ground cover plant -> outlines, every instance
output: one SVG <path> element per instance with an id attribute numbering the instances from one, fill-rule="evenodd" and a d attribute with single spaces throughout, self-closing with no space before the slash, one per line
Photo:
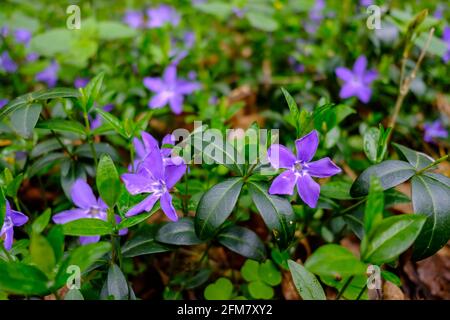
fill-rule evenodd
<path id="1" fill-rule="evenodd" d="M 448 128 L 450 115 L 449 77 L 450 45 L 449 9 L 445 1 L 385 1 L 207 0 L 144 2 L 78 1 L 71 5 L 45 0 L 29 2 L 3 1 L 0 15 L 0 299 L 130 300 L 141 299 L 301 299 L 307 300 L 428 299 L 449 299 L 450 177 Z"/>

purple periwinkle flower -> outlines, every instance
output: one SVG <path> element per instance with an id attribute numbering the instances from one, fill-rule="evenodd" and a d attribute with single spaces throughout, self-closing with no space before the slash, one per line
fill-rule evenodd
<path id="1" fill-rule="evenodd" d="M 9 101 L 8 99 L 0 99 L 0 109 L 4 107 Z"/>
<path id="2" fill-rule="evenodd" d="M 425 123 L 424 126 L 425 131 L 424 134 L 424 140 L 429 143 L 434 143 L 434 139 L 437 138 L 447 138 L 448 136 L 448 132 L 441 121 L 438 119 L 431 123 Z"/>
<path id="3" fill-rule="evenodd" d="M 268 151 L 268 159 L 272 166 L 277 169 L 282 168 L 287 169 L 274 179 L 269 189 L 269 194 L 284 194 L 293 195 L 295 185 L 297 185 L 297 190 L 300 197 L 309 207 L 315 208 L 320 194 L 320 185 L 312 179 L 312 177 L 323 178 L 332 176 L 341 172 L 341 169 L 327 157 L 315 161 L 311 161 L 315 154 L 319 143 L 318 133 L 315 129 L 312 132 L 295 141 L 297 152 L 297 156 L 284 146 L 279 144 L 275 144 L 270 147 Z"/>
<path id="4" fill-rule="evenodd" d="M 91 129 L 95 129 L 101 126 L 103 122 L 103 118 L 98 114 L 94 115 L 96 116 L 94 117 L 90 114 L 87 116 L 89 117 L 90 125 Z M 112 104 L 108 104 L 104 106 L 103 105 L 102 110 L 106 112 L 110 112 L 114 109 L 114 105 Z M 91 109 L 94 111 L 95 111 L 95 109 Z"/>
<path id="5" fill-rule="evenodd" d="M 366 70 L 367 64 L 367 60 L 364 55 L 359 56 L 354 65 L 352 71 L 344 67 L 339 67 L 335 70 L 337 77 L 338 77 L 345 82 L 340 91 L 340 98 L 345 99 L 351 97 L 357 97 L 360 101 L 364 103 L 368 103 L 370 99 L 372 92 L 370 86 L 373 81 L 377 78 L 378 74 L 376 70 Z"/>
<path id="6" fill-rule="evenodd" d="M 232 11 L 236 16 L 236 17 L 240 18 L 243 18 L 247 10 L 245 8 L 235 7 L 234 7 L 233 6 Z"/>
<path id="7" fill-rule="evenodd" d="M 449 60 L 450 62 L 450 27 L 448 26 L 444 27 L 443 36 L 442 40 L 446 43 L 447 47 L 447 50 L 443 57 L 443 60 L 446 64 Z"/>
<path id="8" fill-rule="evenodd" d="M 89 78 L 81 77 L 76 77 L 74 81 L 74 87 L 77 89 L 85 87 L 89 82 L 90 80 Z"/>
<path id="9" fill-rule="evenodd" d="M 37 60 L 38 60 L 39 56 L 39 54 L 34 52 L 33 52 L 26 54 L 26 58 L 25 58 L 27 62 L 33 62 Z"/>
<path id="10" fill-rule="evenodd" d="M 163 156 L 158 148 L 153 148 L 149 154 L 140 165 L 136 173 L 127 173 L 122 175 L 122 179 L 128 192 L 133 195 L 145 193 L 149 194 L 145 199 L 130 209 L 125 216 L 132 216 L 145 211 L 147 212 L 151 210 L 156 202 L 160 199 L 160 204 L 161 208 L 168 218 L 173 221 L 177 221 L 178 217 L 175 209 L 172 203 L 172 197 L 169 191 L 181 178 L 185 174 L 187 166 L 183 163 L 176 165 L 172 164 L 164 165 Z"/>
<path id="11" fill-rule="evenodd" d="M 36 74 L 35 79 L 37 81 L 43 82 L 47 84 L 48 87 L 53 87 L 55 86 L 58 79 L 58 74 L 59 66 L 57 62 L 56 61 L 52 61 L 50 65 L 42 71 Z"/>
<path id="12" fill-rule="evenodd" d="M 325 1 L 323 0 L 316 0 L 314 5 L 309 12 L 309 20 L 305 25 L 305 29 L 308 33 L 312 34 L 316 32 L 320 24 L 323 19 L 323 10 L 325 7 Z"/>
<path id="13" fill-rule="evenodd" d="M 161 5 L 157 7 L 149 9 L 147 11 L 148 20 L 147 25 L 148 28 L 157 28 L 162 27 L 167 24 L 174 26 L 178 25 L 181 19 L 180 15 L 177 12 L 174 8 L 168 5 Z"/>
<path id="14" fill-rule="evenodd" d="M 25 44 L 23 45 L 27 46 L 31 40 L 32 36 L 32 34 L 29 30 L 20 28 L 21 29 L 16 29 L 14 32 L 15 41 L 18 43 Z"/>
<path id="15" fill-rule="evenodd" d="M 142 12 L 134 10 L 127 10 L 124 17 L 123 22 L 132 28 L 136 29 L 141 28 L 144 24 L 144 16 Z"/>
<path id="16" fill-rule="evenodd" d="M 24 225 L 28 221 L 28 217 L 22 213 L 11 209 L 10 205 L 8 201 L 6 201 L 6 212 L 2 227 L 0 231 L 0 237 L 4 242 L 4 248 L 9 251 L 12 246 L 14 234 L 13 227 L 18 227 Z"/>
<path id="17" fill-rule="evenodd" d="M 445 7 L 441 4 L 439 4 L 436 8 L 433 14 L 433 17 L 437 19 L 443 19 L 444 17 L 444 13 Z"/>
<path id="18" fill-rule="evenodd" d="M 363 7 L 367 7 L 373 4 L 373 0 L 360 0 L 359 3 L 359 5 Z"/>
<path id="19" fill-rule="evenodd" d="M 16 71 L 18 67 L 7 51 L 4 51 L 0 56 L 0 68 L 4 70 L 4 71 L 8 73 L 12 73 Z"/>
<path id="20" fill-rule="evenodd" d="M 168 104 L 175 114 L 179 114 L 182 112 L 184 96 L 193 92 L 200 88 L 200 84 L 196 82 L 190 82 L 183 79 L 177 79 L 177 74 L 176 65 L 172 64 L 166 68 L 162 77 L 161 78 L 147 77 L 143 79 L 144 86 L 148 89 L 156 93 L 149 101 L 148 106 L 153 109 L 157 108 L 161 108 Z"/>
<path id="21" fill-rule="evenodd" d="M 57 224 L 65 224 L 72 221 L 84 218 L 100 219 L 106 221 L 108 217 L 107 211 L 108 207 L 100 197 L 97 200 L 90 186 L 82 179 L 77 179 L 72 187 L 70 195 L 72 202 L 78 207 L 73 209 L 67 210 L 54 215 L 52 219 Z M 100 236 L 81 236 L 79 242 L 83 245 L 100 241 Z M 119 235 L 124 235 L 129 231 L 126 229 L 119 230 Z M 120 222 L 120 217 L 115 215 L 116 222 Z"/>

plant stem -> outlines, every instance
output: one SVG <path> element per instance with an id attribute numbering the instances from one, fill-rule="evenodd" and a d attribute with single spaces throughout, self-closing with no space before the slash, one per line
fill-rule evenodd
<path id="1" fill-rule="evenodd" d="M 404 50 L 402 59 L 400 80 L 399 87 L 399 94 L 396 101 L 394 109 L 393 115 L 388 127 L 392 129 L 388 135 L 387 142 L 389 142 L 398 117 L 404 100 L 406 96 L 409 91 L 411 83 L 415 78 L 421 64 L 424 58 L 430 44 L 433 35 L 435 30 L 434 28 L 431 28 L 426 42 L 417 61 L 413 70 L 408 76 L 405 75 L 406 63 L 409 53 L 409 44 L 407 43 Z"/>
<path id="2" fill-rule="evenodd" d="M 4 241 L 1 241 L 0 243 L 0 247 L 5 254 L 8 260 L 12 262 L 13 260 L 12 256 L 11 255 L 8 251 L 4 246 Z"/>
<path id="3" fill-rule="evenodd" d="M 98 161 L 96 151 L 92 140 L 91 131 L 90 125 L 87 112 L 85 110 L 84 114 L 85 126 L 87 130 L 88 137 L 87 138 L 90 148 L 92 155 L 94 159 L 95 167 L 97 168 L 98 165 Z"/>
<path id="4" fill-rule="evenodd" d="M 367 288 L 368 287 L 364 286 L 363 287 L 359 293 L 356 299 L 356 300 L 360 300 L 360 299 L 366 290 Z"/>
<path id="5" fill-rule="evenodd" d="M 344 285 L 338 293 L 337 297 L 336 295 L 336 300 L 339 300 L 352 281 L 354 277 L 355 276 L 352 276 L 348 278 Z"/>
<path id="6" fill-rule="evenodd" d="M 417 171 L 416 175 L 418 175 L 435 166 L 442 162 L 447 160 L 449 157 L 448 153 L 447 155 L 444 156 L 438 159 L 432 163 L 418 171 Z"/>

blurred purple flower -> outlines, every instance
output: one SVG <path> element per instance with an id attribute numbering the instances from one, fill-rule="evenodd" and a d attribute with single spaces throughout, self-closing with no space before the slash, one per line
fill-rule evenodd
<path id="1" fill-rule="evenodd" d="M 428 142 L 429 143 L 433 143 L 435 138 L 447 138 L 448 136 L 448 132 L 439 119 L 438 119 L 431 123 L 425 123 L 424 126 L 425 131 L 424 134 L 424 141 Z"/>
<path id="2" fill-rule="evenodd" d="M 305 66 L 297 61 L 294 56 L 289 56 L 288 58 L 288 62 L 291 67 L 293 68 L 294 72 L 299 73 L 303 73 L 305 70 Z"/>
<path id="3" fill-rule="evenodd" d="M 82 179 L 77 179 L 72 187 L 70 195 L 72 202 L 78 207 L 73 209 L 67 210 L 54 215 L 52 219 L 57 224 L 65 224 L 72 221 L 84 218 L 88 218 L 99 219 L 107 221 L 107 213 L 108 207 L 100 197 L 97 200 L 90 186 Z M 81 236 L 79 242 L 83 245 L 100 241 L 100 236 Z M 126 229 L 119 230 L 119 235 L 124 235 L 129 231 Z M 120 217 L 115 215 L 116 222 L 120 222 Z"/>
<path id="4" fill-rule="evenodd" d="M 89 82 L 91 80 L 88 78 L 80 77 L 76 77 L 76 79 L 74 81 L 74 87 L 77 89 L 85 87 Z"/>
<path id="5" fill-rule="evenodd" d="M 53 87 L 55 86 L 58 79 L 58 74 L 59 66 L 57 62 L 56 61 L 52 61 L 50 65 L 42 71 L 36 74 L 35 79 L 37 81 L 46 83 L 48 87 Z"/>
<path id="6" fill-rule="evenodd" d="M 95 117 L 93 117 L 90 115 L 89 114 L 90 125 L 91 129 L 95 129 L 101 126 L 103 122 L 103 118 L 98 114 L 97 113 Z M 114 106 L 113 104 L 108 104 L 104 106 L 103 105 L 102 110 L 106 112 L 110 112 L 113 110 Z M 95 111 L 95 109 L 92 110 Z"/>
<path id="7" fill-rule="evenodd" d="M 444 17 L 444 12 L 445 8 L 442 4 L 438 4 L 433 14 L 434 18 L 439 19 L 443 19 Z"/>
<path id="8" fill-rule="evenodd" d="M 323 19 L 323 10 L 325 7 L 325 0 L 316 0 L 314 5 L 309 12 L 309 16 L 308 14 L 309 19 L 310 20 L 305 23 L 305 29 L 308 33 L 312 34 L 316 32 L 320 24 Z"/>
<path id="9" fill-rule="evenodd" d="M 0 109 L 4 107 L 9 101 L 8 99 L 0 99 Z"/>
<path id="10" fill-rule="evenodd" d="M 373 0 L 360 0 L 359 3 L 359 5 L 363 7 L 367 7 L 373 4 Z"/>
<path id="11" fill-rule="evenodd" d="M 153 109 L 157 108 L 161 108 L 168 104 L 175 114 L 180 114 L 182 111 L 184 96 L 193 92 L 200 88 L 200 84 L 196 82 L 191 82 L 181 79 L 177 79 L 177 74 L 176 65 L 171 64 L 167 67 L 162 77 L 161 78 L 147 77 L 143 79 L 144 86 L 148 89 L 156 93 L 149 101 L 148 106 Z"/>
<path id="12" fill-rule="evenodd" d="M 135 195 L 145 193 L 150 193 L 145 199 L 130 209 L 126 214 L 127 217 L 135 215 L 145 211 L 147 212 L 151 210 L 156 202 L 160 199 L 160 204 L 161 208 L 168 218 L 173 221 L 177 221 L 178 217 L 172 202 L 172 197 L 168 191 L 182 178 L 186 171 L 186 164 L 182 163 L 178 165 L 164 165 L 163 156 L 158 148 L 153 148 L 148 155 L 140 165 L 136 173 L 126 173 L 121 176 L 126 188 L 130 194 Z"/>
<path id="13" fill-rule="evenodd" d="M 144 16 L 142 12 L 134 10 L 127 10 L 125 14 L 123 20 L 123 22 L 132 28 L 136 29 L 141 28 L 144 24 Z"/>
<path id="14" fill-rule="evenodd" d="M 24 225 L 28 221 L 28 217 L 22 213 L 11 209 L 10 205 L 8 201 L 6 201 L 6 211 L 5 216 L 2 227 L 0 231 L 0 239 L 4 239 L 4 248 L 9 251 L 12 246 L 14 235 L 14 227 L 18 227 Z"/>
<path id="15" fill-rule="evenodd" d="M 217 105 L 218 101 L 219 101 L 217 96 L 216 95 L 212 95 L 208 100 L 208 102 L 209 104 L 215 106 L 213 105 Z"/>
<path id="16" fill-rule="evenodd" d="M 268 159 L 272 166 L 277 169 L 282 168 L 287 169 L 274 179 L 269 189 L 269 194 L 284 194 L 293 195 L 295 185 L 297 185 L 297 191 L 302 200 L 311 208 L 315 208 L 320 194 L 320 185 L 313 180 L 312 177 L 323 178 L 332 176 L 341 172 L 341 169 L 327 157 L 311 162 L 316 152 L 319 142 L 318 134 L 316 130 L 313 131 L 301 138 L 295 141 L 297 152 L 297 156 L 284 146 L 279 144 L 272 145 L 268 150 Z"/>
<path id="17" fill-rule="evenodd" d="M 339 67 L 335 70 L 337 77 L 338 77 L 345 82 L 340 91 L 340 98 L 345 99 L 354 96 L 358 98 L 361 102 L 366 103 L 369 101 L 372 93 L 370 86 L 373 81 L 377 78 L 378 74 L 376 70 L 366 70 L 367 65 L 367 61 L 366 57 L 362 55 L 358 57 L 353 67 L 353 70 L 350 70 L 344 67 Z"/>
<path id="18" fill-rule="evenodd" d="M 26 58 L 25 58 L 27 62 L 33 62 L 37 60 L 38 60 L 39 56 L 39 54 L 34 52 L 33 52 L 26 54 Z"/>
<path id="19" fill-rule="evenodd" d="M 9 28 L 6 26 L 4 26 L 0 28 L 0 35 L 3 37 L 7 37 L 9 33 Z"/>
<path id="20" fill-rule="evenodd" d="M 23 45 L 27 46 L 31 40 L 32 36 L 32 34 L 29 30 L 20 28 L 21 29 L 16 29 L 14 32 L 15 41 L 18 43 L 25 44 Z"/>
<path id="21" fill-rule="evenodd" d="M 147 12 L 148 19 L 147 26 L 149 28 L 157 28 L 162 27 L 167 24 L 174 25 L 172 26 L 177 26 L 181 20 L 180 16 L 174 8 L 168 5 L 160 5 L 159 7 L 148 9 Z"/>
<path id="22" fill-rule="evenodd" d="M 7 51 L 4 51 L 0 56 L 0 66 L 4 71 L 8 73 L 12 73 L 16 71 L 18 67 L 17 65 L 12 59 Z"/>
<path id="23" fill-rule="evenodd" d="M 233 6 L 232 11 L 238 18 L 243 18 L 247 10 L 245 8 L 234 7 Z"/>
<path id="24" fill-rule="evenodd" d="M 450 27 L 448 26 L 444 27 L 443 36 L 442 40 L 446 43 L 447 47 L 447 50 L 443 57 L 443 60 L 446 64 L 449 60 L 450 62 Z"/>

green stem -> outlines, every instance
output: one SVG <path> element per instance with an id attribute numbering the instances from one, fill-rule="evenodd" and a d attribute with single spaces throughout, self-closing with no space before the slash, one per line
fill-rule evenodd
<path id="1" fill-rule="evenodd" d="M 96 151 L 93 142 L 92 138 L 90 125 L 87 112 L 85 110 L 84 114 L 85 128 L 86 126 L 88 136 L 87 138 L 90 148 L 92 155 L 94 159 L 95 166 L 97 169 L 98 163 L 98 161 Z"/>
<path id="2" fill-rule="evenodd" d="M 348 278 L 344 285 L 338 293 L 337 297 L 336 295 L 336 300 L 339 300 L 352 281 L 354 277 L 355 276 L 352 276 Z"/>
<path id="3" fill-rule="evenodd" d="M 356 299 L 356 300 L 360 300 L 360 299 L 366 290 L 367 288 L 368 287 L 364 286 L 363 287 L 359 293 Z"/>
<path id="4" fill-rule="evenodd" d="M 0 243 L 0 247 L 5 254 L 8 260 L 12 262 L 13 261 L 14 261 L 11 255 L 8 251 L 4 246 L 4 242 L 3 239 Z"/>
<path id="5" fill-rule="evenodd" d="M 418 171 L 417 171 L 416 175 L 422 174 L 422 173 L 435 166 L 442 162 L 447 160 L 449 157 L 448 153 L 447 155 L 440 158 L 435 161 L 429 165 L 425 167 Z"/>

